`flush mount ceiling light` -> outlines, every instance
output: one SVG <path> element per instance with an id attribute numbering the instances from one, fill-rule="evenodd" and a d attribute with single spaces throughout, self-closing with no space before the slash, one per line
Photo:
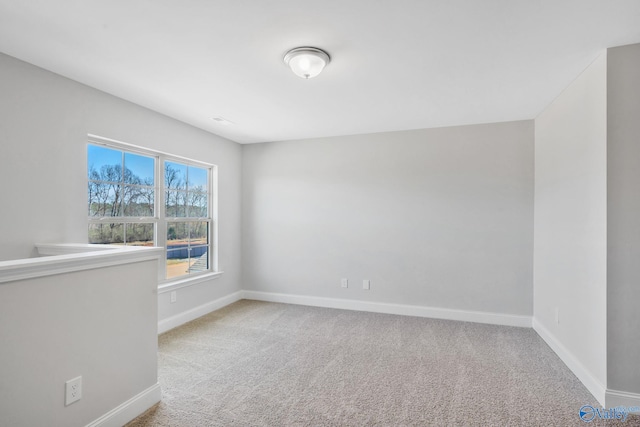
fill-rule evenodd
<path id="1" fill-rule="evenodd" d="M 313 47 L 299 47 L 291 50 L 286 53 L 283 59 L 285 62 L 297 76 L 307 79 L 317 76 L 330 62 L 330 57 L 328 53 L 320 49 Z"/>

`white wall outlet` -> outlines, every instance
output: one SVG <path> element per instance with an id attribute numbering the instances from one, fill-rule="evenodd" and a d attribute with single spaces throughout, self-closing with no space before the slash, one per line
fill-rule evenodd
<path id="1" fill-rule="evenodd" d="M 65 383 L 65 407 L 81 399 L 82 395 L 82 377 L 80 376 L 73 379 L 69 380 Z"/>
<path id="2" fill-rule="evenodd" d="M 348 279 L 346 278 L 342 278 L 341 281 L 341 287 L 344 288 L 348 288 Z"/>
<path id="3" fill-rule="evenodd" d="M 170 294 L 170 303 L 175 303 L 177 300 L 177 292 L 175 291 L 171 291 Z"/>
<path id="4" fill-rule="evenodd" d="M 366 290 L 370 290 L 370 280 L 365 279 L 364 281 L 363 279 L 363 289 Z"/>
<path id="5" fill-rule="evenodd" d="M 555 320 L 556 324 L 559 324 L 559 307 L 556 307 L 555 310 Z"/>

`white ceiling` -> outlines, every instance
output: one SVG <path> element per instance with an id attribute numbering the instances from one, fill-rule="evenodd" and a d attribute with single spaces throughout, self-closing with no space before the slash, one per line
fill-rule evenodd
<path id="1" fill-rule="evenodd" d="M 0 51 L 233 140 L 246 143 L 528 119 L 532 119 L 558 95 L 604 48 L 640 42 L 640 0 L 181 0 L 0 0 Z M 281 61 L 289 48 L 308 45 L 328 50 L 333 61 L 318 78 L 306 81 L 295 76 Z M 217 115 L 234 122 L 225 126 L 211 119 Z"/>

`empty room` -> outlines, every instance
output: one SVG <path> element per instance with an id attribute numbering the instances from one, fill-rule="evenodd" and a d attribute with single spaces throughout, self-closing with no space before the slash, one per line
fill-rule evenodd
<path id="1" fill-rule="evenodd" d="M 223 0 L 152 1 L 0 0 L 0 427 L 287 426 L 503 426 L 640 425 L 640 2 L 636 0 L 445 1 Z"/>

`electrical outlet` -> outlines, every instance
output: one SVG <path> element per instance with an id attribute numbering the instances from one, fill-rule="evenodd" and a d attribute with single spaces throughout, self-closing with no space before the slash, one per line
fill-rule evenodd
<path id="1" fill-rule="evenodd" d="M 341 281 L 341 287 L 344 288 L 348 288 L 348 279 L 346 278 L 342 278 Z"/>
<path id="2" fill-rule="evenodd" d="M 82 377 L 80 376 L 73 379 L 69 380 L 65 383 L 65 407 L 81 399 L 82 395 Z"/>
<path id="3" fill-rule="evenodd" d="M 366 290 L 370 290 L 370 280 L 363 280 L 363 289 Z"/>
<path id="4" fill-rule="evenodd" d="M 170 303 L 175 303 L 177 300 L 177 292 L 175 291 L 171 291 L 170 296 Z"/>
<path id="5" fill-rule="evenodd" d="M 560 321 L 559 314 L 559 307 L 556 307 L 555 310 L 555 320 L 556 324 L 559 324 L 559 319 Z"/>

